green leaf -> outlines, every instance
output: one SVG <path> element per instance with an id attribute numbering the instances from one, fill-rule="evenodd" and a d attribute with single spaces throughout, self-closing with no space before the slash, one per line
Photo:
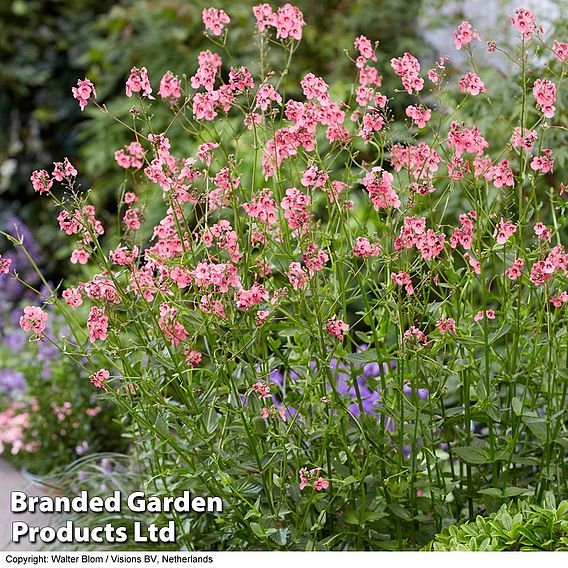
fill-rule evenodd
<path id="1" fill-rule="evenodd" d="M 500 489 L 496 488 L 486 488 L 488 489 L 483 489 L 478 491 L 478 493 L 490 496 L 490 497 L 501 498 L 503 497 L 503 493 Z"/>
<path id="2" fill-rule="evenodd" d="M 391 503 L 388 507 L 396 516 L 406 521 L 410 521 L 411 520 L 411 516 L 407 510 L 402 506 L 396 503 Z"/>
<path id="3" fill-rule="evenodd" d="M 523 405 L 519 398 L 515 397 L 514 397 L 511 402 L 512 402 L 512 408 L 514 413 L 518 416 L 522 414 L 523 410 Z"/>
<path id="4" fill-rule="evenodd" d="M 478 447 L 470 446 L 468 447 L 454 447 L 453 452 L 461 459 L 467 463 L 477 465 L 490 463 L 491 460 L 487 457 L 483 449 Z"/>

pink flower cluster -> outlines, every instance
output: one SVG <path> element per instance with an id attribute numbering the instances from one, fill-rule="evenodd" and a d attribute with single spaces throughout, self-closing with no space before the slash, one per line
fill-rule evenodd
<path id="1" fill-rule="evenodd" d="M 329 482 L 325 479 L 318 475 L 322 468 L 316 468 L 309 470 L 305 467 L 304 467 L 299 470 L 300 485 L 299 486 L 300 490 L 302 490 L 311 483 L 314 488 L 318 491 L 324 490 L 329 487 Z"/>
<path id="2" fill-rule="evenodd" d="M 160 86 L 158 94 L 162 99 L 166 100 L 170 99 L 172 103 L 176 103 L 181 96 L 181 84 L 179 78 L 171 72 L 167 71 L 163 76 L 160 82 Z"/>
<path id="3" fill-rule="evenodd" d="M 398 273 L 391 273 L 391 278 L 394 284 L 398 286 L 404 286 L 406 291 L 408 295 L 413 295 L 414 291 L 412 280 L 409 274 L 403 271 L 399 271 Z"/>
<path id="4" fill-rule="evenodd" d="M 532 36 L 537 30 L 536 20 L 534 14 L 528 9 L 521 8 L 515 10 L 515 14 L 510 17 L 511 24 L 515 26 L 519 32 L 521 32 L 526 40 L 530 40 Z"/>
<path id="5" fill-rule="evenodd" d="M 450 239 L 450 246 L 455 249 L 459 244 L 466 250 L 470 250 L 472 246 L 474 235 L 474 222 L 476 218 L 476 212 L 472 210 L 469 214 L 461 214 L 459 218 L 461 227 L 455 229 Z"/>
<path id="6" fill-rule="evenodd" d="M 543 149 L 542 152 L 543 155 L 539 156 L 534 156 L 531 161 L 530 166 L 533 171 L 539 172 L 543 174 L 552 173 L 554 164 L 554 160 L 551 149 Z"/>
<path id="7" fill-rule="evenodd" d="M 494 311 L 495 310 L 489 309 L 484 311 L 482 310 L 478 311 L 475 315 L 474 317 L 474 321 L 478 322 L 486 318 L 489 320 L 494 320 L 496 316 L 496 315 Z"/>
<path id="8" fill-rule="evenodd" d="M 145 97 L 151 100 L 155 100 L 152 94 L 152 88 L 150 84 L 146 67 L 139 69 L 134 66 L 131 70 L 130 75 L 126 83 L 126 96 L 131 97 L 133 93 L 141 93 Z"/>
<path id="9" fill-rule="evenodd" d="M 95 387 L 100 388 L 106 389 L 105 381 L 107 381 L 110 377 L 110 372 L 105 369 L 100 369 L 90 377 L 90 381 Z"/>
<path id="10" fill-rule="evenodd" d="M 453 335 L 457 335 L 456 326 L 456 321 L 452 318 L 439 318 L 436 322 L 436 326 L 442 335 L 449 333 Z"/>
<path id="11" fill-rule="evenodd" d="M 506 220 L 502 217 L 496 227 L 493 235 L 496 240 L 498 244 L 505 244 L 513 234 L 515 234 L 517 230 L 517 226 L 513 223 Z"/>
<path id="12" fill-rule="evenodd" d="M 413 121 L 418 128 L 424 128 L 427 122 L 431 119 L 432 113 L 431 109 L 418 107 L 411 105 L 406 108 L 406 115 L 414 120 Z"/>
<path id="13" fill-rule="evenodd" d="M 568 273 L 568 254 L 564 253 L 563 246 L 559 244 L 553 247 L 545 259 L 535 262 L 531 268 L 530 279 L 535 286 L 541 286 L 551 279 L 555 272 L 559 271 L 565 275 Z"/>
<path id="14" fill-rule="evenodd" d="M 202 20 L 206 29 L 210 31 L 216 36 L 220 36 L 223 30 L 225 25 L 230 23 L 230 18 L 224 10 L 211 7 L 213 8 L 205 9 L 202 12 Z"/>
<path id="15" fill-rule="evenodd" d="M 135 141 L 129 144 L 123 149 L 118 150 L 114 153 L 114 157 L 118 165 L 123 168 L 127 169 L 131 168 L 136 169 L 142 168 L 145 151 L 139 142 Z"/>
<path id="16" fill-rule="evenodd" d="M 530 151 L 538 137 L 537 131 L 524 128 L 520 127 L 515 127 L 513 134 L 511 138 L 511 143 L 514 148 L 522 148 Z"/>
<path id="17" fill-rule="evenodd" d="M 40 336 L 45 329 L 48 318 L 48 314 L 39 307 L 33 306 L 26 306 L 23 311 L 23 315 L 20 317 L 19 322 L 20 327 L 25 331 L 34 333 L 36 336 Z"/>
<path id="18" fill-rule="evenodd" d="M 267 290 L 262 285 L 255 283 L 249 290 L 241 289 L 237 291 L 237 308 L 244 310 L 248 310 L 260 303 L 268 301 L 270 296 Z"/>
<path id="19" fill-rule="evenodd" d="M 556 100 L 557 91 L 554 83 L 545 79 L 537 79 L 533 86 L 533 93 L 538 107 L 543 113 L 545 117 L 552 118 L 555 113 L 555 108 L 554 104 Z"/>
<path id="20" fill-rule="evenodd" d="M 435 233 L 432 229 L 426 229 L 426 219 L 419 217 L 404 217 L 404 225 L 399 236 L 395 240 L 394 246 L 396 250 L 410 249 L 415 246 L 424 260 L 430 260 L 438 256 L 443 251 L 445 240 L 445 233 Z"/>
<path id="21" fill-rule="evenodd" d="M 476 126 L 470 128 L 466 128 L 464 123 L 459 123 L 452 120 L 447 142 L 448 147 L 453 148 L 455 153 L 456 157 L 460 158 L 466 152 L 475 154 L 481 156 L 485 150 L 489 145 Z"/>
<path id="22" fill-rule="evenodd" d="M 381 251 L 380 247 L 378 243 L 371 243 L 369 239 L 365 237 L 357 237 L 355 245 L 353 245 L 352 250 L 354 255 L 360 257 L 375 257 L 380 255 Z"/>
<path id="23" fill-rule="evenodd" d="M 414 56 L 407 52 L 405 52 L 401 58 L 393 58 L 391 61 L 391 65 L 396 74 L 402 78 L 402 84 L 406 91 L 411 95 L 414 91 L 419 92 L 423 89 L 424 81 L 419 75 L 420 69 L 420 63 Z"/>
<path id="24" fill-rule="evenodd" d="M 297 7 L 287 3 L 281 7 L 274 13 L 270 5 L 266 3 L 253 7 L 253 13 L 257 21 L 257 28 L 259 32 L 263 33 L 270 27 L 276 27 L 276 39 L 287 39 L 292 38 L 298 41 L 302 39 L 302 29 L 305 25 L 303 14 Z"/>
<path id="25" fill-rule="evenodd" d="M 514 281 L 521 277 L 522 272 L 525 268 L 525 263 L 523 259 L 517 258 L 507 270 L 506 274 L 508 278 Z"/>
<path id="26" fill-rule="evenodd" d="M 303 193 L 296 188 L 293 187 L 286 190 L 286 196 L 282 199 L 281 206 L 285 211 L 284 215 L 291 229 L 302 233 L 307 231 L 310 221 L 312 217 L 309 211 L 311 200 L 309 196 Z"/>
<path id="27" fill-rule="evenodd" d="M 87 326 L 90 336 L 90 342 L 93 343 L 98 340 L 104 341 L 107 339 L 109 318 L 106 316 L 105 309 L 93 306 L 90 310 L 87 322 Z"/>
<path id="28" fill-rule="evenodd" d="M 97 96 L 95 88 L 92 82 L 87 79 L 82 80 L 78 80 L 77 87 L 72 87 L 73 97 L 78 100 L 81 111 L 83 111 L 87 104 L 91 96 L 96 97 Z"/>
<path id="29" fill-rule="evenodd" d="M 2 257 L 1 253 L 0 255 L 0 275 L 7 274 L 8 274 L 12 261 L 11 259 Z"/>
<path id="30" fill-rule="evenodd" d="M 366 174 L 362 181 L 362 183 L 369 193 L 370 198 L 375 210 L 391 207 L 400 208 L 401 202 L 392 185 L 393 179 L 393 175 L 379 167 L 374 167 L 371 171 Z"/>
<path id="31" fill-rule="evenodd" d="M 344 322 L 343 320 L 339 319 L 334 314 L 326 323 L 326 329 L 329 334 L 335 336 L 337 339 L 342 340 L 345 334 L 349 329 L 349 325 Z"/>
<path id="32" fill-rule="evenodd" d="M 473 41 L 473 39 L 480 41 L 480 37 L 478 31 L 474 30 L 471 24 L 467 21 L 463 21 L 453 33 L 454 37 L 454 43 L 457 50 L 459 50 L 465 45 L 467 45 Z"/>
<path id="33" fill-rule="evenodd" d="M 462 92 L 470 94 L 473 96 L 475 96 L 483 92 L 487 92 L 485 85 L 477 74 L 473 72 L 469 72 L 461 78 L 458 82 L 459 87 Z"/>
<path id="34" fill-rule="evenodd" d="M 308 271 L 309 277 L 314 277 L 315 273 L 323 270 L 326 262 L 329 260 L 329 255 L 324 250 L 320 250 L 319 246 L 315 244 L 307 245 L 306 252 L 302 255 L 302 259 Z"/>
<path id="35" fill-rule="evenodd" d="M 263 381 L 258 381 L 253 384 L 252 388 L 254 392 L 256 392 L 259 398 L 263 399 L 271 397 L 270 385 L 269 385 Z"/>
<path id="36" fill-rule="evenodd" d="M 438 166 L 442 159 L 436 150 L 424 142 L 420 142 L 417 146 L 404 146 L 398 143 L 393 145 L 391 149 L 391 163 L 394 169 L 398 172 L 403 168 L 407 170 L 413 179 L 418 180 L 422 179 L 429 181 L 434 173 L 438 170 Z"/>
<path id="37" fill-rule="evenodd" d="M 177 319 L 177 308 L 170 306 L 166 301 L 160 305 L 160 317 L 158 321 L 158 324 L 165 338 L 174 346 L 178 345 L 189 337 L 189 334 L 185 328 Z"/>

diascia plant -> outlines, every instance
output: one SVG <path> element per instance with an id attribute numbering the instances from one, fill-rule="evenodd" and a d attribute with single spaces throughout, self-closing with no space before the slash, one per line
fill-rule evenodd
<path id="1" fill-rule="evenodd" d="M 64 312 L 75 337 L 64 342 L 45 334 L 46 314 L 40 306 L 28 306 L 20 324 L 36 340 L 53 342 L 89 370 L 94 389 L 113 400 L 133 426 L 136 449 L 148 469 L 147 490 L 170 496 L 184 489 L 222 497 L 227 508 L 221 516 L 176 517 L 179 546 L 205 548 L 375 549 L 418 548 L 443 526 L 498 507 L 511 496 L 554 493 L 566 498 L 566 280 L 568 257 L 562 245 L 565 185 L 554 177 L 553 134 L 562 134 L 560 96 L 566 77 L 567 43 L 549 41 L 529 10 L 519 9 L 510 18 L 519 42 L 518 53 L 505 53 L 515 64 L 517 108 L 509 117 L 496 108 L 478 60 L 485 48 L 471 23 L 463 22 L 455 32 L 455 47 L 470 54 L 459 79 L 452 78 L 447 57 L 428 68 L 409 52 L 390 61 L 404 94 L 380 92 L 382 79 L 374 67 L 381 50 L 367 37 L 356 37 L 351 54 L 355 84 L 345 95 L 308 71 L 300 83 L 301 97 L 291 98 L 280 88 L 304 29 L 303 13 L 289 3 L 276 10 L 263 3 L 253 9 L 261 60 L 250 68 L 233 65 L 227 43 L 233 23 L 228 13 L 212 8 L 203 12 L 203 23 L 215 47 L 198 55 L 196 72 L 186 78 L 167 73 L 157 83 L 150 80 L 152 66 L 131 69 L 124 92 L 132 101 L 129 145 L 112 150 L 126 180 L 117 195 L 120 226 L 116 235 L 107 236 L 101 217 L 79 186 L 75 167 L 67 160 L 32 174 L 33 187 L 56 203 L 59 226 L 78 243 L 70 261 L 88 265 L 91 278 L 44 298 Z M 507 143 L 496 146 L 461 108 L 475 96 L 507 133 Z M 92 104 L 109 114 L 88 78 L 72 89 L 81 108 Z M 196 146 L 192 155 L 178 155 L 168 135 L 176 127 Z M 163 133 L 152 130 L 152 114 L 157 104 L 169 108 L 172 123 Z M 402 118 L 390 112 L 391 98 L 410 95 L 414 99 Z M 284 50 L 285 68 L 271 69 L 270 50 Z M 151 195 L 137 191 L 141 180 L 155 184 Z M 447 95 L 455 90 L 460 98 L 455 106 Z M 489 54 L 502 49 L 489 41 Z"/>

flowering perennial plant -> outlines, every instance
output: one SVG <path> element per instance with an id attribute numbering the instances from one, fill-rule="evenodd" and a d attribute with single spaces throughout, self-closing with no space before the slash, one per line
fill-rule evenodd
<path id="1" fill-rule="evenodd" d="M 461 106 L 473 96 L 480 105 L 492 94 L 492 83 L 478 64 L 481 36 L 467 21 L 454 32 L 455 47 L 468 53 L 468 62 L 455 79 L 448 72 L 452 61 L 442 57 L 431 69 L 409 52 L 389 62 L 412 103 L 399 118 L 390 108 L 398 92 L 381 93 L 377 44 L 362 35 L 353 41 L 353 90 L 342 93 L 308 70 L 292 99 L 280 88 L 306 24 L 302 13 L 289 3 L 277 9 L 265 3 L 252 9 L 263 58 L 273 49 L 283 49 L 285 65 L 269 72 L 234 64 L 226 47 L 234 23 L 224 10 L 204 9 L 203 22 L 217 50 L 200 52 L 195 73 L 185 82 L 170 72 L 154 79 L 150 63 L 125 78 L 126 96 L 132 99 L 131 143 L 114 151 L 118 167 L 125 169 L 125 190 L 117 198 L 122 225 L 116 237 L 105 234 L 105 224 L 78 184 L 78 172 L 68 160 L 32 174 L 33 189 L 56 203 L 60 228 L 78 243 L 72 262 L 87 263 L 89 278 L 52 293 L 48 300 L 63 311 L 76 338 L 68 356 L 86 361 L 94 391 L 113 400 L 134 427 L 137 451 L 143 451 L 157 489 L 172 495 L 181 487 L 224 497 L 230 511 L 215 519 L 178 519 L 179 545 L 300 549 L 421 547 L 443 523 L 464 520 L 482 508 L 497 508 L 503 495 L 542 494 L 552 487 L 566 497 L 566 315 L 568 260 L 563 241 L 565 201 L 553 172 L 555 123 L 566 75 L 564 42 L 549 40 L 528 10 L 518 10 L 510 17 L 520 44 L 517 94 L 520 106 L 513 116 L 502 116 L 489 101 L 487 107 L 507 131 L 505 144 L 496 144 Z M 155 133 L 151 117 L 157 104 L 171 111 L 171 128 L 179 127 L 195 143 L 192 155 L 179 154 L 168 130 Z M 38 307 L 26 307 L 20 325 L 38 340 L 45 340 L 45 313 Z M 100 106 L 93 84 L 85 78 L 72 91 L 80 106 Z M 531 62 L 545 48 L 551 63 L 533 76 Z M 151 196 L 139 190 L 141 182 L 154 184 Z M 209 540 L 214 521 L 218 542 Z M 158 209 L 162 220 L 148 226 Z M 460 103 L 449 104 L 448 92 Z"/>

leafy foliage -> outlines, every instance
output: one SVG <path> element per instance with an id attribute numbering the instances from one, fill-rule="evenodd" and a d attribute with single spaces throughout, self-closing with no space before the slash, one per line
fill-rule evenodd
<path id="1" fill-rule="evenodd" d="M 553 494 L 548 493 L 542 505 L 531 504 L 525 501 L 520 501 L 516 504 L 503 505 L 499 510 L 486 518 L 479 516 L 474 521 L 445 528 L 424 550 L 447 551 L 568 551 L 568 501 L 562 501 L 556 506 Z"/>

